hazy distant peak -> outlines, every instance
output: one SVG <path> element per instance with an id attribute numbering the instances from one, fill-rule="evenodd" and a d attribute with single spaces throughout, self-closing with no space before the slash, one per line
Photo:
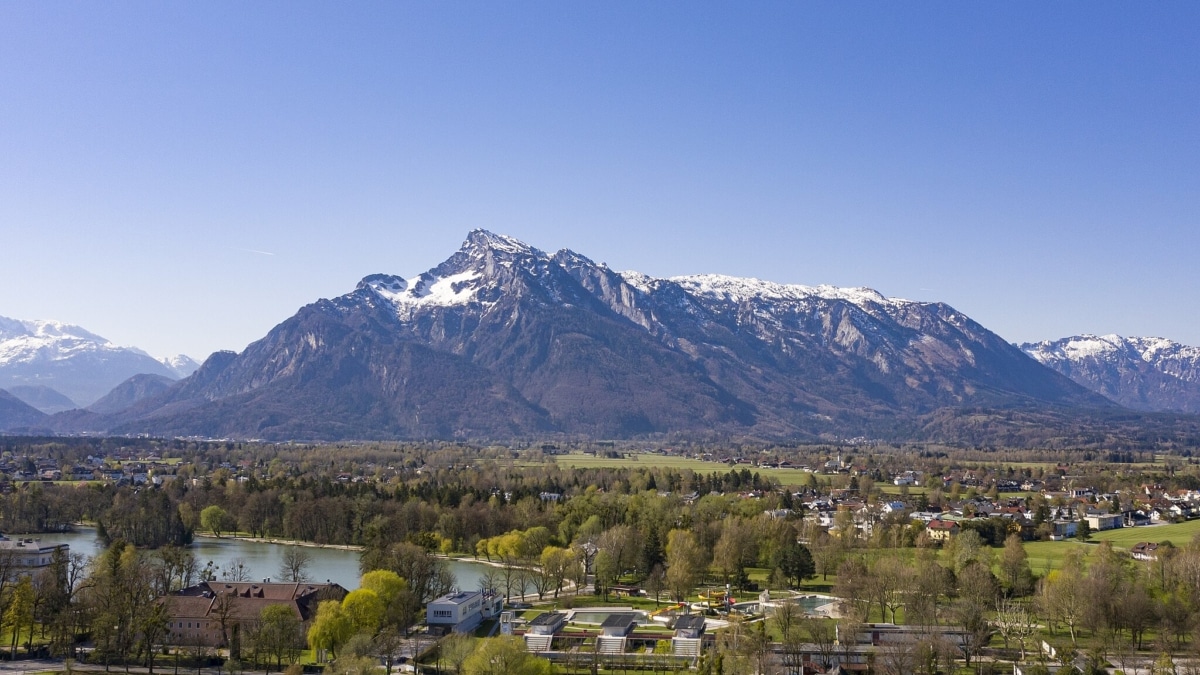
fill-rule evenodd
<path id="1" fill-rule="evenodd" d="M 1200 412 L 1200 349 L 1160 337 L 1125 337 L 1115 334 L 1099 335 L 1083 334 L 1054 340 L 1023 344 L 1019 347 L 1035 360 L 1066 375 L 1075 381 L 1113 400 L 1136 409 L 1193 412 Z"/>
<path id="2" fill-rule="evenodd" d="M 198 362 L 189 356 L 182 354 L 162 358 L 158 361 L 164 364 L 176 377 L 176 379 L 181 379 L 190 375 L 197 370 L 200 366 Z"/>
<path id="3" fill-rule="evenodd" d="M 9 340 L 22 337 L 48 339 L 63 338 L 76 338 L 93 342 L 109 344 L 107 339 L 90 332 L 78 326 L 50 320 L 22 320 L 0 317 L 0 340 Z"/>

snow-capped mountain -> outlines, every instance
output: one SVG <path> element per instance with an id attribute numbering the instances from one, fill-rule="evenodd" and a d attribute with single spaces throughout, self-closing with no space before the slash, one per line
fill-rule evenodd
<path id="1" fill-rule="evenodd" d="M 1057 340 L 1022 344 L 1021 348 L 1033 358 L 1084 386 L 1130 408 L 1155 411 L 1200 412 L 1200 348 L 1183 345 L 1163 338 L 1080 335 Z"/>
<path id="2" fill-rule="evenodd" d="M 411 280 L 384 274 L 369 275 L 349 294 L 308 305 L 240 354 L 215 353 L 192 376 L 118 414 L 86 422 L 113 431 L 190 435 L 320 439 L 453 437 L 506 438 L 554 432 L 602 437 L 626 437 L 651 433 L 731 433 L 793 438 L 833 438 L 886 433 L 916 435 L 917 416 L 948 407 L 1113 407 L 1110 403 L 1038 363 L 950 306 L 888 298 L 872 290 L 797 286 L 713 275 L 658 279 L 634 272 L 617 272 L 567 249 L 551 255 L 512 238 L 477 229 L 448 260 Z"/>
<path id="3" fill-rule="evenodd" d="M 175 379 L 182 379 L 194 373 L 201 365 L 190 357 L 184 354 L 180 354 L 170 357 L 166 357 L 159 360 L 171 373 Z"/>
<path id="4" fill-rule="evenodd" d="M 27 401 L 38 407 L 37 401 L 58 401 L 45 410 L 52 412 L 62 408 L 61 400 L 54 398 L 48 389 L 67 398 L 78 407 L 90 405 L 131 376 L 144 373 L 161 375 L 177 379 L 182 375 L 138 349 L 119 346 L 78 326 L 52 321 L 24 321 L 0 317 L 0 389 L 17 388 L 17 392 L 38 392 L 37 398 Z"/>

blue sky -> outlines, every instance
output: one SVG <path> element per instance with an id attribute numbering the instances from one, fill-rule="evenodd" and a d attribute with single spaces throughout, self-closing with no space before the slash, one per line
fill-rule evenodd
<path id="1" fill-rule="evenodd" d="M 948 302 L 1013 342 L 1086 332 L 1155 335 L 1200 345 L 1200 222 L 1200 6 L 1195 3 L 712 3 L 269 3 L 0 3 L 0 316 L 64 320 L 158 355 L 241 349 L 308 302 L 345 293 L 371 272 L 415 275 L 448 257 L 475 226 L 509 234 L 548 251 L 567 246 L 598 261 L 659 276 L 715 272 L 794 283 L 873 287 L 890 296 Z"/>

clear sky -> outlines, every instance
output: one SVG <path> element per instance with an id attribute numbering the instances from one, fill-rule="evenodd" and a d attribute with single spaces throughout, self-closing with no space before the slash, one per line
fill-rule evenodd
<path id="1" fill-rule="evenodd" d="M 874 287 L 886 295 L 948 302 L 1011 341 L 1047 339 L 1085 332 L 1162 336 L 1200 346 L 1200 2 L 859 3 L 855 2 L 289 2 L 0 2 L 0 316 L 59 319 L 158 355 L 243 348 L 304 304 L 348 292 L 367 273 L 414 275 L 449 257 L 472 227 L 513 235 L 547 251 L 567 247 L 612 266 L 660 276 L 714 272 L 792 283 Z"/>

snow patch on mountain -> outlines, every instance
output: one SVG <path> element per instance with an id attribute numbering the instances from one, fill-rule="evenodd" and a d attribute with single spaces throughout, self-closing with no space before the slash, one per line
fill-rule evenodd
<path id="1" fill-rule="evenodd" d="M 400 277 L 379 275 L 379 278 L 367 279 L 366 284 L 380 296 L 398 306 L 447 306 L 465 304 L 473 299 L 478 288 L 473 282 L 481 276 L 473 270 L 441 277 L 428 272 L 420 275 L 412 285 Z"/>
<path id="2" fill-rule="evenodd" d="M 1111 359 L 1123 354 L 1133 356 L 1153 365 L 1157 365 L 1169 362 L 1184 362 L 1200 367 L 1200 348 L 1188 346 L 1161 337 L 1124 337 L 1114 334 L 1100 336 L 1085 334 L 1052 341 L 1045 341 L 1020 345 L 1022 349 L 1034 359 L 1046 365 L 1064 361 L 1076 362 L 1086 359 Z"/>
<path id="3" fill-rule="evenodd" d="M 0 367 L 8 365 L 68 359 L 77 354 L 110 349 L 120 349 L 117 345 L 80 327 L 53 321 L 29 320 L 17 320 L 0 317 Z"/>
<path id="4" fill-rule="evenodd" d="M 1200 411 L 1200 348 L 1185 345 L 1160 337 L 1124 337 L 1113 334 L 1099 336 L 1087 334 L 1060 339 L 1020 345 L 1022 350 L 1037 361 L 1114 400 L 1137 409 L 1191 412 Z"/>
<path id="5" fill-rule="evenodd" d="M 755 279 L 713 274 L 703 274 L 673 277 L 669 279 L 696 295 L 731 302 L 741 302 L 752 299 L 772 301 L 806 301 L 814 298 L 846 301 L 862 307 L 874 304 L 893 307 L 908 304 L 907 300 L 885 297 L 877 291 L 867 288 L 843 288 L 826 285 L 812 286 L 783 284 Z"/>

